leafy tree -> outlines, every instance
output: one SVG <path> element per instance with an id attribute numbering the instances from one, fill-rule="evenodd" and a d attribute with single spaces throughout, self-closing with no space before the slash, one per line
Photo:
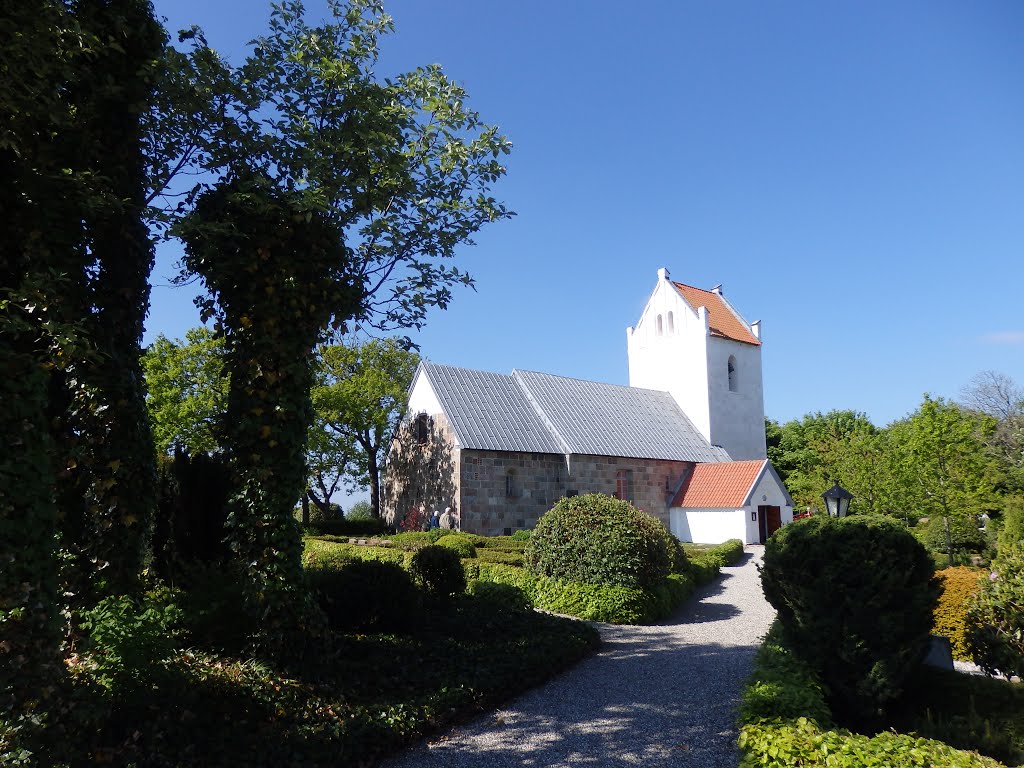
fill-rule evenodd
<path id="1" fill-rule="evenodd" d="M 991 370 L 978 373 L 961 392 L 962 404 L 969 410 L 992 417 L 996 422 L 996 427 L 987 440 L 988 449 L 1004 470 L 1001 485 L 1011 492 L 1024 492 L 1024 392 L 1010 376 Z"/>
<path id="2" fill-rule="evenodd" d="M 380 35 L 391 30 L 391 19 L 371 0 L 328 3 L 334 20 L 316 28 L 306 24 L 302 3 L 288 0 L 273 7 L 270 34 L 256 41 L 246 61 L 236 70 L 218 57 L 195 30 L 191 54 L 166 51 L 167 99 L 151 112 L 152 146 L 168 148 L 162 159 L 151 164 L 151 199 L 173 186 L 176 170 L 198 166 L 207 176 L 186 192 L 176 224 L 177 209 L 163 209 L 169 232 L 186 240 L 185 274 L 200 276 L 209 292 L 200 302 L 204 318 L 215 317 L 225 339 L 230 386 L 224 438 L 239 484 L 229 522 L 229 538 L 249 570 L 251 606 L 272 619 L 264 624 L 272 633 L 301 618 L 302 588 L 299 540 L 290 512 L 303 487 L 295 484 L 312 415 L 309 398 L 312 350 L 329 329 L 366 321 L 382 327 L 421 327 L 429 307 L 447 307 L 453 285 L 473 283 L 468 275 L 444 262 L 485 223 L 511 215 L 487 192 L 505 172 L 497 157 L 510 149 L 507 141 L 465 106 L 466 94 L 434 65 L 379 83 L 372 74 Z"/>
<path id="3" fill-rule="evenodd" d="M 900 487 L 908 505 L 923 515 L 942 519 L 947 536 L 947 550 L 951 566 L 953 558 L 951 518 L 975 518 L 992 506 L 995 491 L 992 481 L 993 464 L 985 449 L 985 441 L 995 427 L 992 417 L 969 413 L 951 402 L 925 395 L 923 404 L 906 419 L 890 426 L 889 431 Z"/>
<path id="4" fill-rule="evenodd" d="M 375 516 L 380 516 L 380 475 L 385 455 L 397 426 L 405 414 L 408 391 L 420 360 L 419 355 L 411 351 L 398 339 L 383 339 L 345 345 L 326 345 L 320 348 L 317 384 L 313 391 L 313 403 L 328 440 L 334 439 L 340 447 L 339 455 L 348 459 L 346 470 L 349 487 L 370 488 L 369 502 Z"/>
<path id="5" fill-rule="evenodd" d="M 883 489 L 887 475 L 884 447 L 878 431 L 865 414 L 847 410 L 835 410 L 827 413 L 806 414 L 801 420 L 794 420 L 782 425 L 770 422 L 766 434 L 769 439 L 769 457 L 780 473 L 798 507 L 820 507 L 822 493 L 837 482 L 855 494 L 853 510 L 877 512 L 884 511 L 886 496 Z"/>
<path id="6" fill-rule="evenodd" d="M 348 253 L 333 222 L 321 212 L 308 207 L 303 194 L 279 190 L 265 177 L 243 175 L 201 195 L 194 212 L 177 226 L 185 242 L 185 265 L 202 275 L 210 295 L 202 301 L 204 312 L 216 316 L 225 338 L 225 368 L 230 381 L 223 433 L 234 484 L 226 527 L 229 547 L 244 568 L 249 611 L 260 618 L 264 648 L 280 652 L 293 629 L 307 628 L 313 605 L 303 584 L 300 535 L 291 513 L 305 486 L 307 433 L 312 420 L 311 390 L 313 349 L 333 313 L 358 305 L 359 290 L 343 279 Z"/>
<path id="7" fill-rule="evenodd" d="M 382 82 L 373 77 L 380 36 L 393 31 L 392 20 L 375 0 L 328 0 L 332 21 L 315 28 L 306 23 L 302 2 L 287 0 L 273 6 L 270 35 L 254 41 L 253 50 L 241 66 L 233 67 L 210 48 L 198 28 L 182 34 L 193 46 L 188 53 L 166 48 L 162 96 L 149 116 L 149 141 L 155 155 L 150 168 L 151 201 L 164 203 L 153 210 L 154 220 L 166 227 L 190 209 L 192 201 L 230 170 L 243 166 L 253 172 L 272 172 L 281 189 L 299 191 L 335 222 L 354 251 L 347 279 L 363 288 L 364 300 L 353 317 L 334 318 L 339 322 L 369 322 L 381 328 L 421 327 L 430 307 L 447 307 L 456 285 L 473 285 L 471 276 L 445 262 L 485 224 L 513 215 L 488 192 L 506 172 L 499 159 L 512 145 L 467 106 L 467 93 L 433 64 Z M 207 177 L 181 190 L 183 171 L 207 171 Z"/>
<path id="8" fill-rule="evenodd" d="M 1016 543 L 999 552 L 991 578 L 983 580 L 981 590 L 968 610 L 966 640 L 971 657 L 989 674 L 1024 675 L 1024 613 L 1020 609 L 1024 596 L 1024 545 Z"/>
<path id="9" fill-rule="evenodd" d="M 206 327 L 188 329 L 184 340 L 169 340 L 162 333 L 144 353 L 142 363 L 147 386 L 147 401 L 157 453 L 170 455 L 176 449 L 183 449 L 192 455 L 216 452 L 220 447 L 217 423 L 226 410 L 228 389 L 224 369 L 224 341 Z"/>

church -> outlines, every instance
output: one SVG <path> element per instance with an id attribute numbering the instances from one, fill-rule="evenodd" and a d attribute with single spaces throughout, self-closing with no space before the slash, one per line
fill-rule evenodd
<path id="1" fill-rule="evenodd" d="M 737 537 L 747 544 L 761 543 L 777 528 L 792 521 L 793 501 L 766 455 L 762 378 L 760 322 L 748 323 L 726 299 L 720 286 L 705 290 L 671 280 L 667 269 L 659 269 L 656 285 L 635 327 L 626 329 L 630 386 L 614 385 L 522 370 L 502 374 L 422 362 L 410 388 L 407 416 L 392 442 L 385 478 L 381 512 L 394 525 L 416 510 L 450 509 L 459 530 L 496 536 L 531 527 L 561 497 L 597 492 L 615 495 L 659 519 L 682 541 L 717 543 Z"/>

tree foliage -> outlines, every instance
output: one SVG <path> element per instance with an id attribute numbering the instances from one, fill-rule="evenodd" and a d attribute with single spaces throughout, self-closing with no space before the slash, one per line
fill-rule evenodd
<path id="1" fill-rule="evenodd" d="M 319 351 L 316 382 L 312 394 L 318 424 L 313 425 L 317 440 L 328 446 L 339 446 L 333 466 L 345 467 L 349 487 L 370 489 L 370 504 L 375 516 L 380 515 L 380 473 L 393 435 L 405 413 L 409 388 L 420 360 L 419 355 L 409 350 L 401 340 L 393 338 L 322 346 Z"/>
<path id="2" fill-rule="evenodd" d="M 213 453 L 221 448 L 219 425 L 227 406 L 228 381 L 224 372 L 224 340 L 205 327 L 188 329 L 184 340 L 171 340 L 160 334 L 144 353 L 142 362 L 147 388 L 146 400 L 158 455 L 168 455 L 181 448 L 192 455 Z"/>
<path id="3" fill-rule="evenodd" d="M 323 211 L 337 226 L 354 252 L 347 280 L 363 288 L 363 299 L 353 316 L 336 318 L 340 323 L 368 321 L 382 328 L 422 327 L 430 307 L 447 307 L 455 285 L 473 285 L 469 275 L 446 261 L 486 223 L 512 215 L 488 193 L 505 172 L 499 158 L 510 151 L 510 143 L 467 106 L 467 94 L 434 64 L 382 81 L 374 77 L 379 38 L 393 30 L 392 19 L 372 0 L 329 1 L 332 20 L 318 27 L 307 24 L 302 2 L 287 0 L 273 7 L 270 34 L 257 40 L 245 61 L 235 68 L 210 48 L 199 29 L 184 33 L 192 48 L 186 53 L 168 47 L 165 59 L 165 97 L 150 114 L 150 141 L 155 154 L 150 170 L 151 199 L 164 204 L 154 211 L 156 219 L 168 224 L 188 209 L 201 192 L 232 169 L 272 175 L 281 189 L 303 194 L 309 207 Z M 213 177 L 188 186 L 182 182 L 184 172 L 204 171 Z"/>

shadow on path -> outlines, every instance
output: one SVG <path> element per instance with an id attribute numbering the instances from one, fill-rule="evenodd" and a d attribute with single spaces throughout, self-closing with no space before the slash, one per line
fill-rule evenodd
<path id="1" fill-rule="evenodd" d="M 472 722 L 456 728 L 385 763 L 392 768 L 483 766 L 498 768 L 517 766 L 669 766 L 734 767 L 739 759 L 735 749 L 735 708 L 743 683 L 752 668 L 754 654 L 774 615 L 761 593 L 754 557 L 748 555 L 743 563 L 723 570 L 722 578 L 699 589 L 692 600 L 667 623 L 651 626 L 597 625 L 604 643 L 599 652 L 545 685 Z"/>

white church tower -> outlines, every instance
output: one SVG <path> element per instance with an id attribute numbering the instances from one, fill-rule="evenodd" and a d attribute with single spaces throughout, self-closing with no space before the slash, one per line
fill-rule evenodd
<path id="1" fill-rule="evenodd" d="M 761 330 L 759 320 L 748 324 L 724 297 L 720 285 L 707 291 L 670 280 L 668 269 L 658 269 L 658 282 L 636 326 L 627 329 L 627 338 L 630 386 L 669 392 L 694 424 L 712 444 L 722 446 L 734 460 L 765 459 L 766 453 L 761 356 Z"/>

